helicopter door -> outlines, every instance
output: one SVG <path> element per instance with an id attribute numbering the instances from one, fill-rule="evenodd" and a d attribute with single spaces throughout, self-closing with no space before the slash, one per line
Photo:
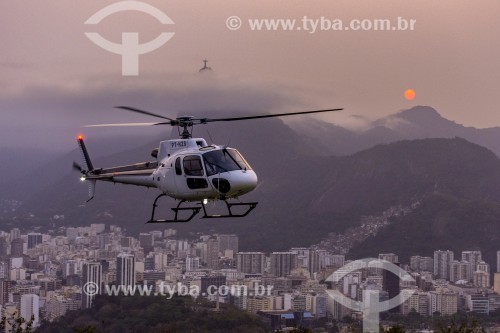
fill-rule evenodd
<path id="1" fill-rule="evenodd" d="M 181 166 L 181 159 L 182 158 L 178 157 L 175 162 L 176 180 L 176 185 L 179 192 L 184 193 L 198 193 L 207 191 L 209 189 L 202 163 L 201 156 L 195 155 L 186 155 L 182 160 L 182 169 Z M 181 175 L 183 170 L 184 176 Z"/>

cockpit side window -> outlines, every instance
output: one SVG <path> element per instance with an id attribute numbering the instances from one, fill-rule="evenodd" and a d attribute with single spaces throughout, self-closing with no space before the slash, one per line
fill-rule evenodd
<path id="1" fill-rule="evenodd" d="M 184 157 L 183 161 L 184 173 L 188 176 L 203 176 L 204 174 L 203 168 L 201 160 L 201 157 L 196 155 L 190 155 L 185 157 Z"/>
<path id="2" fill-rule="evenodd" d="M 177 157 L 176 161 L 175 162 L 175 169 L 176 175 L 180 175 L 182 174 L 181 165 L 180 157 Z"/>

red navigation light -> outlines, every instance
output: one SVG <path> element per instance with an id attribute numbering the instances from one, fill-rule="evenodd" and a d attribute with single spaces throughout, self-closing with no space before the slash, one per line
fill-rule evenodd
<path id="1" fill-rule="evenodd" d="M 83 141 L 83 136 L 82 135 L 78 135 L 77 139 L 81 141 L 82 139 Z"/>

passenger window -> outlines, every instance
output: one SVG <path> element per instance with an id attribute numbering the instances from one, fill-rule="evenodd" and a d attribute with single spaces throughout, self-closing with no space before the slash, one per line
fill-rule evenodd
<path id="1" fill-rule="evenodd" d="M 202 165 L 201 158 L 200 156 L 192 155 L 191 156 L 187 156 L 183 158 L 184 173 L 188 176 L 203 176 L 204 174 Z"/>
<path id="2" fill-rule="evenodd" d="M 175 162 L 175 167 L 176 175 L 181 175 L 182 173 L 181 166 L 180 157 L 178 157 Z"/>

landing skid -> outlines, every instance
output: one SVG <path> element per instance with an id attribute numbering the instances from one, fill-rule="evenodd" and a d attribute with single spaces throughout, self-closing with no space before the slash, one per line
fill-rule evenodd
<path id="1" fill-rule="evenodd" d="M 167 195 L 165 194 L 161 194 L 154 200 L 151 218 L 147 223 L 183 223 L 191 221 L 203 208 L 203 214 L 202 218 L 231 218 L 243 217 L 247 215 L 254 209 L 255 209 L 258 203 L 257 202 L 245 203 L 230 203 L 224 200 L 228 213 L 226 214 L 213 214 L 211 215 L 207 213 L 206 205 L 202 202 L 198 203 L 202 206 L 190 207 L 181 207 L 182 204 L 186 202 L 186 200 L 181 200 L 175 208 L 171 208 L 174 213 L 174 219 L 155 219 L 155 211 L 158 206 L 157 201 L 162 197 Z M 247 206 L 246 211 L 238 213 L 233 213 L 232 208 L 233 206 L 242 207 Z M 191 213 L 188 217 L 184 218 L 179 218 L 179 213 L 185 211 L 191 211 Z"/>
<path id="2" fill-rule="evenodd" d="M 175 208 L 170 208 L 175 212 L 174 219 L 163 219 L 155 220 L 155 213 L 157 207 L 158 207 L 157 203 L 160 198 L 167 195 L 165 194 L 161 194 L 154 200 L 151 218 L 147 223 L 180 223 L 187 222 L 191 221 L 193 217 L 197 215 L 201 209 L 201 207 L 179 207 L 187 200 L 181 200 Z M 188 211 L 191 210 L 191 214 L 189 217 L 182 219 L 179 218 L 179 211 Z"/>
<path id="3" fill-rule="evenodd" d="M 244 217 L 250 213 L 256 207 L 258 203 L 257 202 L 245 203 L 230 203 L 226 201 L 228 200 L 224 200 L 225 203 L 228 211 L 228 215 L 216 214 L 212 215 L 208 215 L 206 210 L 206 206 L 202 201 L 201 204 L 203 209 L 204 215 L 202 218 L 221 218 L 240 217 Z M 238 214 L 234 214 L 231 208 L 234 206 L 246 206 L 247 210 L 243 212 Z"/>

